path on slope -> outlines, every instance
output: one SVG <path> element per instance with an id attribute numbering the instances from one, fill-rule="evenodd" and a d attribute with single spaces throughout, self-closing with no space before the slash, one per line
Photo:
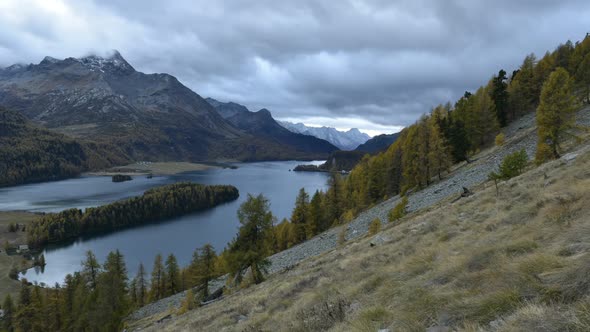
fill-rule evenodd
<path id="1" fill-rule="evenodd" d="M 412 212 L 431 206 L 450 196 L 458 196 L 462 191 L 462 187 L 470 188 L 486 181 L 489 173 L 495 170 L 506 155 L 524 148 L 530 159 L 535 156 L 537 139 L 535 121 L 535 113 L 526 115 L 512 123 L 503 130 L 507 138 L 504 145 L 486 150 L 475 156 L 473 163 L 461 165 L 440 181 L 408 196 L 408 210 Z M 349 224 L 331 229 L 309 240 L 270 257 L 271 265 L 268 273 L 275 273 L 291 267 L 310 257 L 316 256 L 336 248 L 338 235 L 342 227 L 347 227 L 347 240 L 362 236 L 367 233 L 369 223 L 376 218 L 386 223 L 388 213 L 398 202 L 400 196 L 395 196 L 363 212 Z M 179 307 L 185 296 L 185 291 L 153 303 L 139 309 L 129 317 L 133 320 L 139 320 L 168 310 L 172 307 Z M 577 123 L 584 126 L 590 126 L 590 108 L 586 108 L 578 113 Z M 210 286 L 214 291 L 224 286 L 225 278 L 220 278 Z"/>

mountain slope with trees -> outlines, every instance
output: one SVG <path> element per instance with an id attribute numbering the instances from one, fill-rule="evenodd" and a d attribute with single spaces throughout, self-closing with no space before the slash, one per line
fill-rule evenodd
<path id="1" fill-rule="evenodd" d="M 53 180 L 76 176 L 87 170 L 104 168 L 119 164 L 123 164 L 129 161 L 125 153 L 118 148 L 109 144 L 89 143 L 71 138 L 34 125 L 21 114 L 0 107 L 0 161 L 0 187 L 35 182 Z"/>

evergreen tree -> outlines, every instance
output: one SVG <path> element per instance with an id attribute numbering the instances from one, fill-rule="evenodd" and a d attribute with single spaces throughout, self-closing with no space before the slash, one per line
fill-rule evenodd
<path id="1" fill-rule="evenodd" d="M 304 188 L 301 188 L 296 199 L 294 208 L 292 212 L 291 221 L 295 227 L 295 231 L 296 235 L 295 242 L 298 243 L 302 242 L 306 240 L 306 226 L 311 223 L 312 223 L 310 215 L 309 203 L 309 195 L 306 193 Z"/>
<path id="2" fill-rule="evenodd" d="M 501 127 L 506 126 L 508 121 L 508 93 L 507 89 L 508 85 L 506 82 L 507 79 L 505 70 L 500 70 L 497 76 L 494 76 L 492 80 L 491 96 L 494 102 L 495 106 L 496 115 L 499 123 Z"/>
<path id="3" fill-rule="evenodd" d="M 14 325 L 13 319 L 14 321 L 15 310 L 13 302 L 11 297 L 10 294 L 7 294 L 4 300 L 2 307 L 4 311 L 4 315 L 2 325 L 4 330 L 8 332 L 13 332 L 14 330 Z"/>
<path id="4" fill-rule="evenodd" d="M 205 300 L 209 295 L 209 283 L 217 276 L 216 269 L 216 264 L 217 256 L 213 247 L 211 244 L 207 243 L 202 247 L 195 250 L 191 264 L 189 268 L 193 285 L 202 287 L 202 296 Z"/>
<path id="5" fill-rule="evenodd" d="M 164 267 L 161 254 L 157 254 L 154 261 L 154 264 L 151 276 L 151 280 L 150 299 L 151 301 L 155 301 L 160 299 L 164 297 L 166 281 Z"/>
<path id="6" fill-rule="evenodd" d="M 90 288 L 92 290 L 96 289 L 98 274 L 101 272 L 100 265 L 92 251 L 86 251 L 86 259 L 82 263 L 83 268 L 82 270 L 82 274 L 86 280 L 87 284 Z"/>
<path id="7" fill-rule="evenodd" d="M 576 108 L 576 104 L 575 99 L 572 93 L 572 81 L 567 71 L 562 68 L 557 68 L 549 77 L 543 86 L 541 97 L 541 101 L 537 111 L 538 140 L 536 160 L 539 163 L 546 161 L 548 157 L 555 158 L 559 158 L 559 145 L 567 131 L 573 127 Z M 550 156 L 546 155 L 547 151 L 551 152 Z"/>
<path id="8" fill-rule="evenodd" d="M 127 314 L 129 307 L 128 297 L 127 272 L 123 256 L 117 249 L 115 252 L 110 252 L 107 257 L 106 261 L 103 266 L 104 272 L 99 275 L 98 282 L 97 318 L 103 325 L 104 329 L 109 331 L 120 330 L 122 320 Z M 93 325 L 94 318 L 89 322 Z"/>
<path id="9" fill-rule="evenodd" d="M 256 284 L 262 282 L 264 278 L 263 274 L 270 263 L 267 257 L 271 252 L 267 242 L 267 239 L 272 231 L 272 227 L 274 218 L 270 210 L 269 201 L 261 194 L 257 196 L 253 196 L 249 194 L 247 199 L 240 207 L 238 211 L 238 216 L 241 226 L 238 232 L 238 236 L 230 245 L 230 249 L 232 258 L 231 271 L 238 281 L 241 280 L 242 273 L 249 267 L 251 271 L 253 280 Z"/>
<path id="10" fill-rule="evenodd" d="M 136 278 L 136 302 L 139 307 L 143 307 L 146 303 L 147 297 L 147 283 L 145 278 L 146 274 L 144 266 L 142 263 L 140 263 L 137 274 Z"/>
<path id="11" fill-rule="evenodd" d="M 166 283 L 165 296 L 173 295 L 181 291 L 180 286 L 180 272 L 176 257 L 171 253 L 167 258 L 165 263 L 166 273 Z"/>
<path id="12" fill-rule="evenodd" d="M 16 324 L 17 330 L 27 331 L 31 331 L 33 326 L 32 325 L 34 318 L 34 314 L 33 309 L 31 305 L 31 293 L 26 279 L 22 279 L 20 291 L 19 296 L 19 302 L 16 317 Z"/>
<path id="13" fill-rule="evenodd" d="M 323 196 L 320 191 L 316 191 L 313 196 L 310 203 L 310 216 L 311 224 L 310 228 L 312 228 L 314 235 L 323 231 L 329 228 L 329 223 L 325 221 L 324 210 L 322 209 L 323 201 Z M 309 230 L 308 234 L 312 232 Z"/>
<path id="14" fill-rule="evenodd" d="M 586 103 L 590 104 L 590 53 L 588 53 L 578 67 L 575 75 L 576 83 L 579 89 L 583 91 L 583 95 Z"/>
<path id="15" fill-rule="evenodd" d="M 531 54 L 526 57 L 518 71 L 516 71 L 512 78 L 508 87 L 510 109 L 511 119 L 514 119 L 521 115 L 531 112 L 534 110 L 538 101 L 539 89 L 534 76 L 534 69 L 536 58 L 534 54 Z"/>

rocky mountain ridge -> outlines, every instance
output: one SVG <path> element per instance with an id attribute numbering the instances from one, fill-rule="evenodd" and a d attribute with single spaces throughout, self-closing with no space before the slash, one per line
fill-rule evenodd
<path id="1" fill-rule="evenodd" d="M 357 128 L 353 128 L 347 131 L 340 131 L 334 128 L 328 127 L 311 127 L 301 123 L 293 123 L 285 121 L 279 121 L 279 124 L 284 127 L 293 132 L 316 137 L 323 139 L 333 144 L 343 150 L 353 150 L 370 139 L 370 136 L 361 132 Z"/>

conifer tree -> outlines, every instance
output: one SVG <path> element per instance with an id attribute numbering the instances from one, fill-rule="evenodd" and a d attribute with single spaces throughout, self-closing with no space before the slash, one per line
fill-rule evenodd
<path id="1" fill-rule="evenodd" d="M 494 102 L 495 106 L 496 115 L 499 123 L 501 127 L 506 126 L 508 121 L 508 107 L 509 97 L 507 89 L 508 85 L 506 82 L 507 78 L 506 73 L 503 69 L 498 72 L 498 75 L 493 77 L 492 81 L 491 96 Z"/>
<path id="2" fill-rule="evenodd" d="M 180 286 L 180 272 L 176 257 L 172 254 L 169 254 L 167 258 L 165 263 L 166 273 L 166 283 L 165 296 L 173 295 L 181 291 Z"/>
<path id="3" fill-rule="evenodd" d="M 101 270 L 100 265 L 97 260 L 96 257 L 92 251 L 86 251 L 86 258 L 81 265 L 83 265 L 82 274 L 86 280 L 87 284 L 90 288 L 92 290 L 96 289 L 98 275 Z"/>
<path id="4" fill-rule="evenodd" d="M 578 67 L 576 73 L 575 72 L 576 83 L 579 88 L 583 93 L 583 98 L 584 102 L 590 104 L 590 53 L 588 53 Z"/>
<path id="5" fill-rule="evenodd" d="M 137 274 L 136 278 L 136 302 L 139 307 L 143 307 L 146 303 L 147 297 L 147 283 L 145 278 L 146 274 L 144 266 L 142 263 L 140 263 Z"/>
<path id="6" fill-rule="evenodd" d="M 306 237 L 306 225 L 312 223 L 310 214 L 309 203 L 309 195 L 306 193 L 304 188 L 301 188 L 296 199 L 294 208 L 292 212 L 291 221 L 295 228 L 295 243 L 299 243 L 305 241 Z"/>
<path id="7" fill-rule="evenodd" d="M 4 330 L 8 332 L 12 332 L 14 331 L 14 327 L 13 323 L 15 312 L 14 304 L 10 295 L 11 294 L 7 294 L 5 298 L 3 303 L 2 308 L 4 311 L 4 315 L 2 325 Z"/>
<path id="8" fill-rule="evenodd" d="M 202 286 L 202 296 L 205 300 L 209 295 L 209 283 L 217 276 L 216 269 L 216 264 L 217 256 L 213 247 L 211 244 L 207 243 L 200 248 L 196 249 L 193 254 L 193 258 L 189 267 L 192 281 L 191 284 L 195 286 Z"/>
<path id="9" fill-rule="evenodd" d="M 150 300 L 155 301 L 160 299 L 164 297 L 165 291 L 166 279 L 165 274 L 164 267 L 161 254 L 157 254 L 155 258 L 154 263 L 153 269 L 151 275 L 151 279 Z"/>
<path id="10" fill-rule="evenodd" d="M 540 104 L 537 110 L 538 142 L 536 159 L 537 163 L 541 163 L 545 161 L 549 158 L 559 158 L 559 145 L 568 130 L 572 128 L 574 124 L 574 117 L 576 109 L 576 104 L 575 99 L 572 93 L 572 81 L 567 71 L 562 68 L 557 68 L 549 77 L 543 86 L 540 100 Z M 549 150 L 551 154 L 548 157 L 547 153 Z"/>
<path id="11" fill-rule="evenodd" d="M 235 276 L 237 281 L 241 280 L 242 273 L 249 267 L 252 274 L 252 278 L 255 283 L 261 283 L 264 278 L 263 274 L 270 263 L 267 257 L 271 253 L 267 240 L 272 230 L 274 218 L 270 210 L 269 201 L 261 194 L 257 196 L 253 196 L 249 194 L 247 199 L 240 207 L 238 211 L 238 216 L 241 226 L 238 232 L 237 238 L 230 244 L 231 258 L 231 272 Z"/>

